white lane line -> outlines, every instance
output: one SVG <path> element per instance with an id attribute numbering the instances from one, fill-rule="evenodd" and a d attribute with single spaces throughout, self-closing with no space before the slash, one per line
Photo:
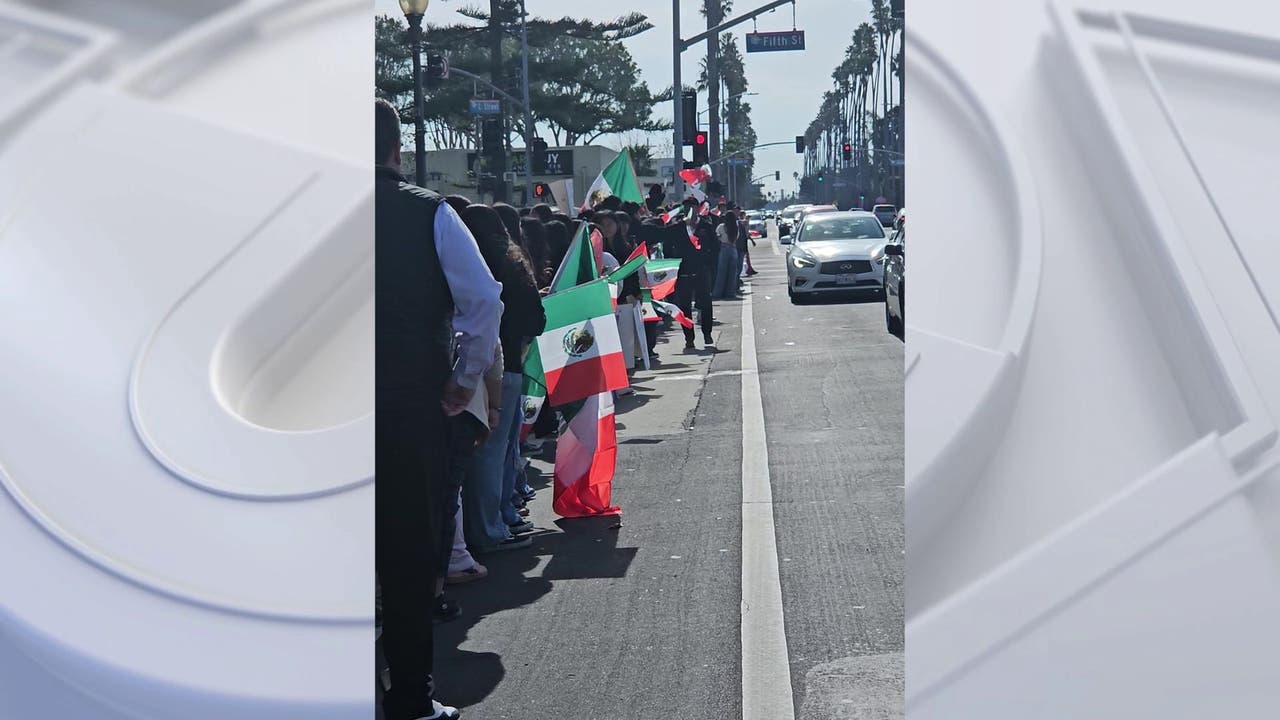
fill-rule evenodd
<path id="1" fill-rule="evenodd" d="M 743 447 L 742 480 L 742 568 L 741 584 L 742 720 L 794 720 L 793 694 L 785 629 L 764 417 L 757 361 L 751 292 L 742 301 L 742 425 Z"/>

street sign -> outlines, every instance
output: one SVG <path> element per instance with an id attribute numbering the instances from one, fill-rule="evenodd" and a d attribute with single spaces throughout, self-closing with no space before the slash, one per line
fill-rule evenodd
<path id="1" fill-rule="evenodd" d="M 901 167 L 905 165 L 904 159 L 891 159 L 891 165 L 897 167 Z"/>
<path id="2" fill-rule="evenodd" d="M 470 101 L 470 112 L 474 115 L 497 115 L 502 114 L 500 100 L 496 99 L 488 99 L 472 98 Z"/>
<path id="3" fill-rule="evenodd" d="M 734 157 L 732 158 L 727 158 L 724 162 L 734 166 L 744 166 L 749 165 L 753 162 L 750 158 L 742 157 Z"/>
<path id="4" fill-rule="evenodd" d="M 805 50 L 805 37 L 803 29 L 790 31 L 755 33 L 747 33 L 746 38 L 746 49 L 747 53 L 760 52 Z"/>

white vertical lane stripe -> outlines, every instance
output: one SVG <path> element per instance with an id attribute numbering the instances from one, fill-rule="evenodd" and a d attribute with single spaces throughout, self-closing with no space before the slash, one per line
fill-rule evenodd
<path id="1" fill-rule="evenodd" d="M 742 425 L 743 447 L 742 480 L 742 573 L 741 580 L 742 716 L 744 720 L 794 720 L 794 707 L 783 608 L 763 408 L 755 344 L 755 332 L 752 307 L 752 294 L 748 292 L 742 301 Z"/>

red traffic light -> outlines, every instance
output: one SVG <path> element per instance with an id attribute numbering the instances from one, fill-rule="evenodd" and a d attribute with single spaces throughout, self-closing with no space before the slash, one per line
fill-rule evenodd
<path id="1" fill-rule="evenodd" d="M 847 153 L 851 152 L 851 144 L 849 143 L 844 143 L 842 147 L 843 151 L 843 152 Z"/>
<path id="2" fill-rule="evenodd" d="M 695 145 L 702 145 L 706 144 L 707 140 L 707 134 L 704 132 L 699 132 L 694 135 L 694 141 Z"/>

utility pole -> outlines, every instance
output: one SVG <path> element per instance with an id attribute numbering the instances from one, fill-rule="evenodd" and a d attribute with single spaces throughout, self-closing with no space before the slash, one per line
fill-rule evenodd
<path id="1" fill-rule="evenodd" d="M 674 130 L 673 134 L 675 167 L 674 190 L 678 198 L 683 196 L 683 182 L 678 173 L 683 167 L 683 150 L 681 96 L 683 89 L 681 77 L 681 56 L 684 50 L 704 40 L 716 42 L 721 32 L 782 5 L 794 4 L 795 0 L 773 0 L 733 20 L 723 21 L 686 41 L 680 37 L 680 0 L 673 0 L 672 28 L 673 32 L 673 79 L 672 90 Z M 712 120 L 712 128 L 716 123 Z"/>
<path id="2" fill-rule="evenodd" d="M 673 83 L 672 87 L 674 128 L 673 133 L 673 191 L 677 201 L 683 200 L 684 183 L 679 174 L 683 167 L 682 106 L 683 85 L 681 75 L 681 58 L 684 47 L 680 32 L 680 0 L 672 0 L 673 6 L 672 26 L 673 30 Z"/>
<path id="3" fill-rule="evenodd" d="M 489 38 L 490 42 L 490 83 L 501 88 L 503 75 L 502 41 L 503 33 L 499 18 L 501 11 L 501 0 L 490 0 Z M 501 141 L 496 148 L 484 148 L 489 160 L 489 170 L 496 178 L 494 198 L 495 202 L 505 202 L 507 198 L 507 190 L 504 178 L 506 167 L 506 151 L 507 137 L 505 112 L 497 116 L 496 121 L 499 125 Z"/>
<path id="4" fill-rule="evenodd" d="M 523 93 L 524 119 L 525 165 L 525 198 L 524 205 L 531 204 L 533 197 L 533 147 L 532 140 L 535 135 L 534 121 L 531 109 L 529 93 L 528 45 L 527 40 L 527 11 L 525 5 L 525 0 L 520 1 L 521 16 L 522 77 Z"/>
<path id="5" fill-rule="evenodd" d="M 719 47 L 719 35 L 713 33 L 707 37 L 706 67 L 708 96 L 708 107 L 709 159 L 719 158 L 721 151 L 720 117 L 721 113 L 720 100 Z M 718 26 L 723 20 L 721 0 L 703 0 L 706 13 L 706 24 L 709 31 Z"/>

